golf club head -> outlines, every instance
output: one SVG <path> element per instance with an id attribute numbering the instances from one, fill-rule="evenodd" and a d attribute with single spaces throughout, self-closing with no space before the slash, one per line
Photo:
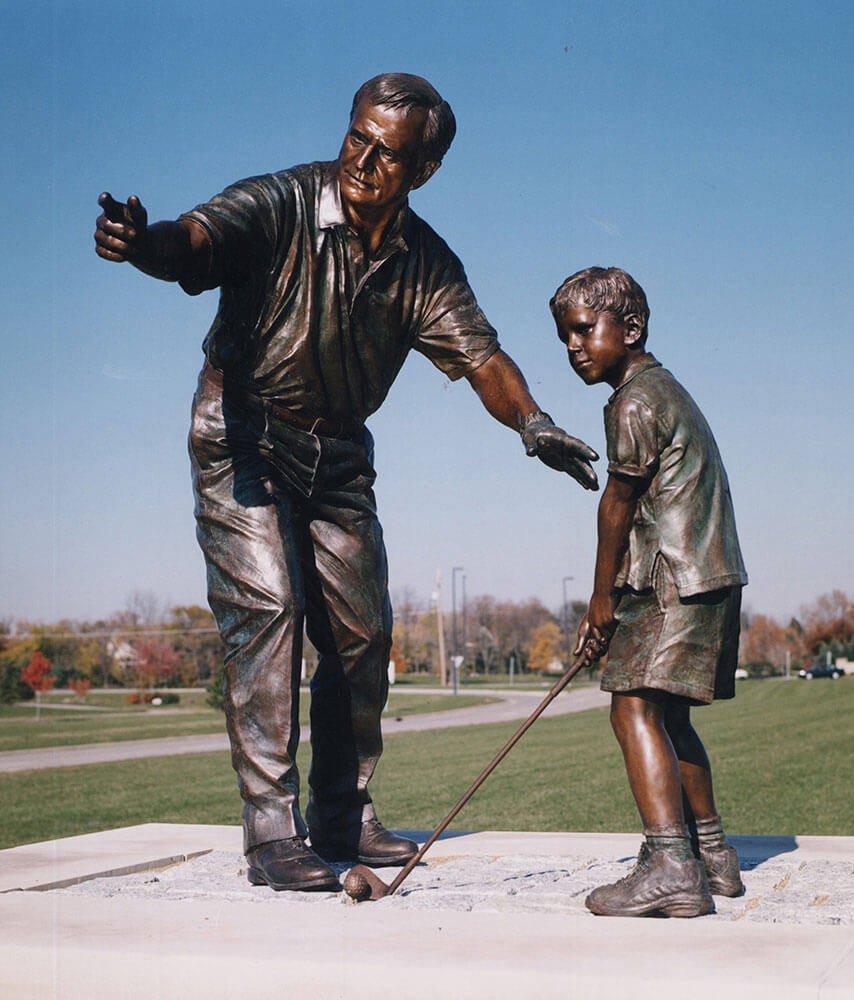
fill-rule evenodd
<path id="1" fill-rule="evenodd" d="M 356 902 L 370 901 L 382 898 L 389 894 L 389 887 L 367 866 L 359 864 L 350 869 L 343 881 L 343 887 L 346 894 Z"/>

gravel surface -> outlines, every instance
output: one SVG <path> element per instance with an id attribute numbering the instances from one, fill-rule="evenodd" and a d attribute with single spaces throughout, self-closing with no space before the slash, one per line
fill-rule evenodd
<path id="1" fill-rule="evenodd" d="M 343 893 L 272 892 L 266 887 L 254 887 L 247 882 L 245 858 L 239 854 L 217 850 L 160 871 L 91 880 L 56 892 L 102 897 L 151 898 L 178 905 L 189 900 L 250 901 L 262 906 L 374 906 L 403 909 L 549 913 L 589 917 L 583 901 L 593 887 L 620 879 L 632 869 L 634 858 L 528 856 L 516 857 L 445 856 L 425 861 L 414 870 L 393 897 L 357 905 Z M 849 925 L 854 923 L 854 863 L 845 861 L 793 861 L 784 857 L 761 860 L 742 857 L 741 864 L 746 893 L 737 899 L 715 897 L 716 912 L 703 920 L 794 924 Z M 395 868 L 377 871 L 388 884 L 396 873 Z M 334 865 L 342 879 L 350 866 Z"/>

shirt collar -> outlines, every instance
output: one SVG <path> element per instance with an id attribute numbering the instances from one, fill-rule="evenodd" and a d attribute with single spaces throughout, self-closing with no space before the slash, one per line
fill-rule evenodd
<path id="1" fill-rule="evenodd" d="M 627 385 L 643 372 L 654 367 L 661 367 L 661 364 L 651 353 L 647 353 L 645 357 L 639 360 L 628 376 L 615 388 L 608 401 L 609 403 L 613 401 L 617 394 Z"/>
<path id="2" fill-rule="evenodd" d="M 325 229 L 349 225 L 343 209 L 335 160 L 329 164 L 325 173 L 320 192 L 317 214 L 317 224 L 319 229 Z M 409 208 L 407 199 L 390 225 L 383 242 L 384 247 L 394 248 L 396 247 L 407 248 L 406 232 L 409 228 Z"/>
<path id="3" fill-rule="evenodd" d="M 320 194 L 317 216 L 317 223 L 320 228 L 330 228 L 340 225 L 348 225 L 341 202 L 339 184 L 333 161 L 325 172 Z"/>

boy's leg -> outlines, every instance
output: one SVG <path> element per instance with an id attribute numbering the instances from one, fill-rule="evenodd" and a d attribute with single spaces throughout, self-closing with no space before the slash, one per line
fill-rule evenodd
<path id="1" fill-rule="evenodd" d="M 666 694 L 651 690 L 645 690 L 627 693 L 613 693 L 610 716 L 612 727 L 622 751 L 630 787 L 645 829 L 684 826 L 679 762 L 664 722 Z"/>
<path id="2" fill-rule="evenodd" d="M 714 798 L 710 763 L 702 741 L 690 722 L 690 707 L 686 704 L 672 701 L 665 709 L 664 724 L 677 757 L 682 789 L 693 820 L 703 821 L 718 816 Z"/>
<path id="3" fill-rule="evenodd" d="M 727 842 L 720 817 L 715 804 L 710 763 L 702 741 L 690 722 L 690 709 L 686 704 L 674 702 L 667 706 L 665 713 L 665 725 L 677 756 L 686 810 L 686 817 L 696 855 L 704 862 L 711 892 L 719 895 L 736 896 L 744 891 L 737 852 Z"/>
<path id="4" fill-rule="evenodd" d="M 642 690 L 626 693 L 612 693 L 611 722 L 624 756 L 629 783 L 643 823 L 645 838 L 635 869 L 617 884 L 598 887 L 587 898 L 586 905 L 592 912 L 607 915 L 648 915 L 695 916 L 711 912 L 714 908 L 702 866 L 692 854 L 682 808 L 682 793 L 678 759 L 664 723 L 668 695 L 662 691 Z"/>

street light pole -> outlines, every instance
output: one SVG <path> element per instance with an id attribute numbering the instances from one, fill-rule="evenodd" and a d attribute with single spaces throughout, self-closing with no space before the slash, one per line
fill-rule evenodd
<path id="1" fill-rule="evenodd" d="M 566 648 L 567 664 L 571 658 L 571 645 L 569 633 L 568 610 L 568 604 L 566 583 L 574 579 L 574 576 L 564 576 L 562 581 L 563 599 L 563 623 L 564 639 Z"/>

